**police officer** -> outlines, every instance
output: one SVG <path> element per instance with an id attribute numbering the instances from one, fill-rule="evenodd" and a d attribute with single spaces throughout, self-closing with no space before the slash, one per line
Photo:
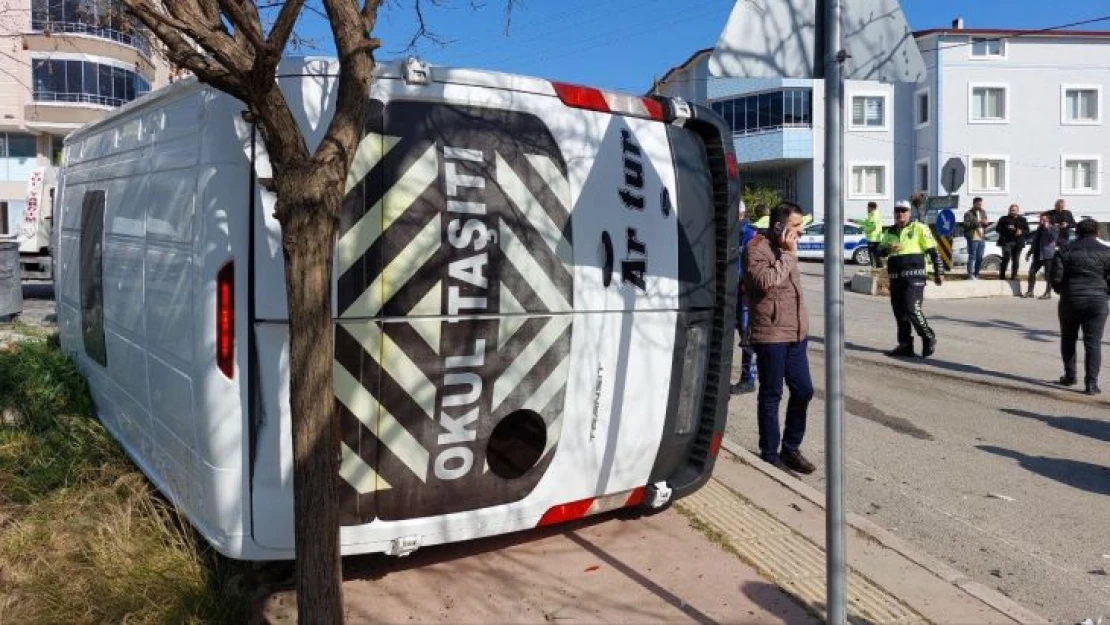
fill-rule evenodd
<path id="1" fill-rule="evenodd" d="M 898 347 L 885 353 L 889 356 L 910 357 L 915 356 L 911 325 L 923 340 L 922 356 L 927 357 L 935 352 L 936 338 L 922 311 L 922 304 L 926 279 L 925 255 L 930 256 L 935 272 L 935 282 L 939 287 L 943 282 L 943 266 L 936 248 L 936 243 L 928 226 L 912 219 L 910 202 L 900 201 L 895 204 L 894 214 L 895 226 L 882 238 L 881 247 L 883 253 L 888 254 L 887 264 L 890 281 L 890 294 L 892 307 L 897 324 Z"/>

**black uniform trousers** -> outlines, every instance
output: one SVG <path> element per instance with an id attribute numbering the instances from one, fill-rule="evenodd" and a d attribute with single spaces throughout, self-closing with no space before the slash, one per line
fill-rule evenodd
<path id="1" fill-rule="evenodd" d="M 1106 298 L 1093 298 L 1071 299 L 1064 295 L 1058 306 L 1058 312 L 1061 330 L 1061 354 L 1064 365 L 1066 378 L 1075 380 L 1077 371 L 1076 344 L 1082 328 L 1085 357 L 1085 384 L 1097 384 L 1101 361 L 1101 343 L 1108 315 L 1108 304 Z"/>
<path id="2" fill-rule="evenodd" d="M 912 328 L 924 339 L 931 341 L 935 340 L 935 335 L 924 315 L 922 307 L 925 285 L 923 280 L 906 279 L 901 278 L 890 280 L 890 293 L 891 303 L 897 326 L 897 339 L 900 346 L 913 344 Z"/>

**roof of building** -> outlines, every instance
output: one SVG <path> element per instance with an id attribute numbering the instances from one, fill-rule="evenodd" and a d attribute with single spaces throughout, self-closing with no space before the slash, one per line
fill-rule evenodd
<path id="1" fill-rule="evenodd" d="M 712 53 L 715 49 L 715 47 L 701 49 L 693 53 L 688 59 L 677 65 L 667 70 L 667 71 L 661 78 L 656 81 L 658 83 L 663 83 L 667 81 L 671 74 L 684 69 L 696 61 L 700 56 Z"/>
<path id="2" fill-rule="evenodd" d="M 1000 29 L 937 28 L 917 31 L 913 32 L 916 39 L 934 35 L 956 35 L 979 36 L 1010 37 L 1037 37 L 1070 38 L 1078 37 L 1087 38 L 1110 38 L 1110 31 L 1080 30 L 1044 30 Z"/>

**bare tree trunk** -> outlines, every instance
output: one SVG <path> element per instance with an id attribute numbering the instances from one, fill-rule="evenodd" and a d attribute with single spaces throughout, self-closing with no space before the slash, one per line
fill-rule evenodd
<path id="1" fill-rule="evenodd" d="M 341 199 L 337 191 L 342 185 L 328 185 L 329 176 L 304 168 L 285 171 L 279 179 L 279 206 L 277 212 L 282 224 L 290 330 L 290 399 L 294 466 L 296 570 L 299 622 L 305 624 L 343 623 L 337 484 L 339 451 L 335 425 L 335 401 L 332 387 L 333 325 L 330 307 L 331 265 L 338 212 Z"/>

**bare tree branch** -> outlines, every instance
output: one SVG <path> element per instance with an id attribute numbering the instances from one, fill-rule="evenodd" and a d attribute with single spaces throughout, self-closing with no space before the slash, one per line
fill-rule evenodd
<path id="1" fill-rule="evenodd" d="M 283 5 L 267 39 L 268 51 L 275 54 L 278 59 L 284 49 L 298 17 L 305 0 L 287 0 L 287 2 Z M 273 61 L 276 65 L 277 59 Z M 325 3 L 329 5 L 333 3 Z"/>

